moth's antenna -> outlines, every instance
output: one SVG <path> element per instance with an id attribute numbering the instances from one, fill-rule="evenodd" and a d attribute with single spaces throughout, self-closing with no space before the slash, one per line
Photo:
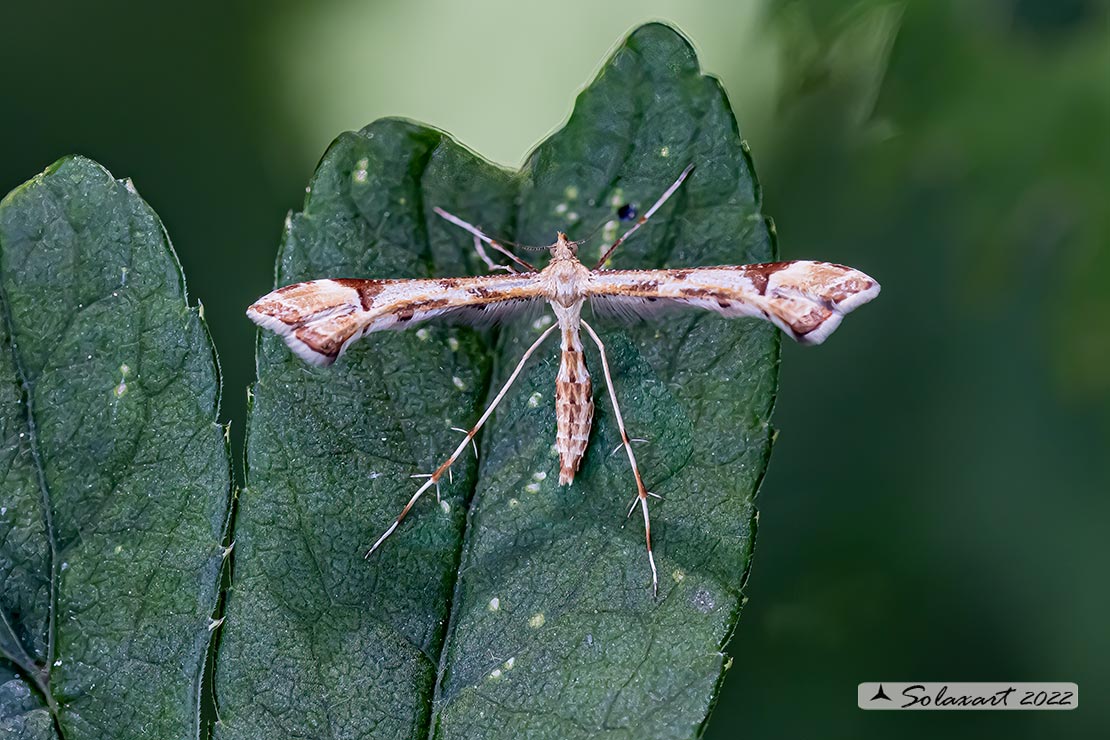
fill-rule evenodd
<path id="1" fill-rule="evenodd" d="M 499 242 L 491 238 L 475 226 L 448 212 L 437 206 L 433 208 L 435 213 L 451 223 L 467 231 L 494 249 L 531 272 L 536 272 L 536 267 L 519 258 L 507 249 Z"/>
<path id="2" fill-rule="evenodd" d="M 573 240 L 569 243 L 576 245 L 580 245 L 592 238 L 604 225 L 604 224 L 611 219 L 607 218 L 603 220 L 582 239 Z M 527 246 L 517 244 L 516 247 L 527 251 L 546 251 L 550 249 L 552 245 L 544 246 Z"/>
<path id="3" fill-rule="evenodd" d="M 614 242 L 602 256 L 593 269 L 597 270 L 607 261 L 616 248 L 626 240 L 658 210 L 680 186 L 694 168 L 694 164 L 690 163 L 682 172 L 677 179 L 648 210 L 644 213 L 632 227 Z"/>
<path id="4" fill-rule="evenodd" d="M 572 241 L 576 245 L 581 245 L 588 241 L 611 219 L 607 217 L 604 219 L 596 226 L 583 238 Z"/>

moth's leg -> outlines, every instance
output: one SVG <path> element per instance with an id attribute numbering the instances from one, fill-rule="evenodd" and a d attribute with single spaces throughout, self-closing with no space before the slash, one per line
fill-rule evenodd
<path id="1" fill-rule="evenodd" d="M 444 474 L 448 472 L 451 466 L 473 441 L 474 437 L 488 419 L 522 370 L 527 360 L 542 343 L 558 326 L 559 326 L 556 322 L 544 332 L 525 352 L 505 383 L 473 427 L 467 432 L 466 436 L 446 461 L 430 474 L 404 507 L 390 526 L 367 551 L 365 557 L 369 557 L 396 529 L 417 501 L 428 489 L 437 484 Z"/>
<path id="2" fill-rule="evenodd" d="M 476 235 L 473 237 L 475 250 L 479 258 L 486 266 L 490 272 L 501 270 L 511 273 L 517 273 L 518 271 L 510 265 L 500 264 L 494 262 L 489 256 L 482 245 L 481 239 Z"/>
<path id="3" fill-rule="evenodd" d="M 637 489 L 637 498 L 642 510 L 645 528 L 645 538 L 649 563 L 652 574 L 653 595 L 657 595 L 658 587 L 657 571 L 652 550 L 649 513 L 647 504 L 649 493 L 643 483 L 632 447 L 631 441 L 625 428 L 611 375 L 606 352 L 604 345 L 597 334 L 587 322 L 582 320 L 582 324 L 598 348 L 601 357 L 604 376 L 613 407 L 622 442 L 630 462 Z"/>
<path id="4" fill-rule="evenodd" d="M 479 228 L 448 212 L 436 206 L 433 212 L 453 224 L 467 231 L 477 238 L 519 265 L 532 272 L 537 271 L 534 266 L 516 256 L 502 245 L 483 232 Z"/>
<path id="5" fill-rule="evenodd" d="M 689 164 L 683 171 L 676 180 L 660 197 L 637 221 L 631 228 L 618 238 L 614 242 L 601 257 L 593 269 L 597 270 L 603 266 L 615 250 L 644 224 L 649 220 L 652 215 L 667 201 L 680 186 L 694 168 L 694 164 Z"/>

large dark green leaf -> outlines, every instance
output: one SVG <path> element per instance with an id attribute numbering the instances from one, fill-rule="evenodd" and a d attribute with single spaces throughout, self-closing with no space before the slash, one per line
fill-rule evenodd
<path id="1" fill-rule="evenodd" d="M 651 505 L 661 592 L 653 599 L 640 520 L 624 521 L 634 490 L 626 459 L 607 455 L 619 440 L 595 352 L 588 347 L 598 409 L 590 450 L 572 488 L 557 486 L 553 394 L 558 344 L 547 346 L 518 382 L 481 437 L 481 462 L 468 455 L 438 504 L 431 494 L 369 563 L 359 557 L 415 489 L 409 475 L 431 470 L 459 440 L 451 426 L 470 426 L 542 325 L 529 318 L 492 335 L 430 325 L 418 331 L 371 335 L 330 369 L 307 368 L 270 333 L 261 338 L 248 448 L 248 481 L 237 522 L 235 568 L 217 674 L 221 738 L 692 737 L 700 731 L 728 660 L 721 651 L 738 618 L 754 537 L 754 495 L 770 451 L 778 340 L 770 325 L 680 314 L 631 328 L 601 324 L 630 433 L 651 440 L 639 452 L 647 484 L 666 499 Z M 581 238 L 628 201 L 645 209 L 690 161 L 698 168 L 677 195 L 615 258 L 615 265 L 648 267 L 756 262 L 773 258 L 774 248 L 749 160 L 720 85 L 700 73 L 691 47 L 672 29 L 653 24 L 637 30 L 617 51 L 581 97 L 567 126 L 539 147 L 520 174 L 498 170 L 436 131 L 401 121 L 382 121 L 339 138 L 320 163 L 303 211 L 290 219 L 279 259 L 277 284 L 315 277 L 421 277 L 478 272 L 468 237 L 431 213 L 439 205 L 498 234 L 531 244 L 548 244 L 561 229 Z M 596 260 L 600 239 L 583 254 Z"/>
<path id="2" fill-rule="evenodd" d="M 222 558 L 221 542 L 231 488 L 224 430 L 216 422 L 220 388 L 212 348 L 198 310 L 188 308 L 182 274 L 160 221 L 132 187 L 89 160 L 68 157 L 0 202 L 0 281 L 3 315 L 0 333 L 0 594 L 4 622 L 0 627 L 0 735 L 21 738 L 193 738 L 200 733 L 200 689 Z"/>

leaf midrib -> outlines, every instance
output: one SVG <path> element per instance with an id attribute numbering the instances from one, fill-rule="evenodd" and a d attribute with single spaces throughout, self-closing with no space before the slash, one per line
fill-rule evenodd
<path id="1" fill-rule="evenodd" d="M 436 676 L 431 697 L 428 703 L 426 718 L 420 721 L 426 726 L 425 734 L 429 740 L 434 740 L 437 714 L 436 707 L 440 700 L 442 683 L 446 674 L 451 635 L 458 615 L 462 582 L 460 570 L 468 543 L 474 511 L 473 504 L 481 478 L 481 465 L 476 465 L 473 481 L 464 495 L 464 504 L 466 512 L 462 534 L 456 549 L 451 573 L 453 579 L 447 617 L 438 649 L 438 661 L 428 657 L 436 668 Z M 482 382 L 485 386 L 477 413 L 481 414 L 497 392 L 493 385 L 502 356 L 502 333 L 499 326 L 495 325 L 485 332 L 487 339 L 483 344 L 490 361 Z M 427 213 L 423 183 L 429 164 L 434 158 L 435 153 L 444 148 L 445 138 L 441 136 L 420 164 L 420 174 L 418 181 L 420 222 L 428 264 L 434 268 L 434 251 L 427 226 Z M 484 442 L 495 421 L 492 417 L 480 431 L 476 439 L 480 450 L 484 449 Z M 523 173 L 518 171 L 512 178 L 514 188 L 513 201 L 519 200 Z M 512 224 L 507 225 L 509 237 L 516 238 L 515 228 L 519 218 L 519 207 L 511 210 Z M 395 402 L 391 395 L 390 402 Z"/>

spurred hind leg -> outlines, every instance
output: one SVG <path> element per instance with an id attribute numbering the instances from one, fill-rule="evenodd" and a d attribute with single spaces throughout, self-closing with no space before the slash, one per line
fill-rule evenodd
<path id="1" fill-rule="evenodd" d="M 637 489 L 637 499 L 641 507 L 645 528 L 645 538 L 649 563 L 652 575 L 653 594 L 657 596 L 658 586 L 657 570 L 652 551 L 650 527 L 650 520 L 647 503 L 649 495 L 655 495 L 649 493 L 643 483 L 629 437 L 626 431 L 613 384 L 607 357 L 604 345 L 597 334 L 587 322 L 581 321 L 599 350 L 606 383 L 613 407 L 622 442 L 630 462 Z"/>
<path id="2" fill-rule="evenodd" d="M 523 368 L 526 361 L 540 345 L 559 326 L 555 324 L 550 327 L 527 349 L 503 386 L 474 426 L 467 432 L 465 437 L 448 459 L 431 474 L 424 474 L 428 477 L 406 504 L 391 525 L 366 552 L 365 557 L 369 558 L 372 553 L 393 533 L 421 496 L 434 485 L 438 487 L 439 481 L 466 449 L 469 444 L 473 444 L 474 437 L 487 420 L 513 383 Z"/>

